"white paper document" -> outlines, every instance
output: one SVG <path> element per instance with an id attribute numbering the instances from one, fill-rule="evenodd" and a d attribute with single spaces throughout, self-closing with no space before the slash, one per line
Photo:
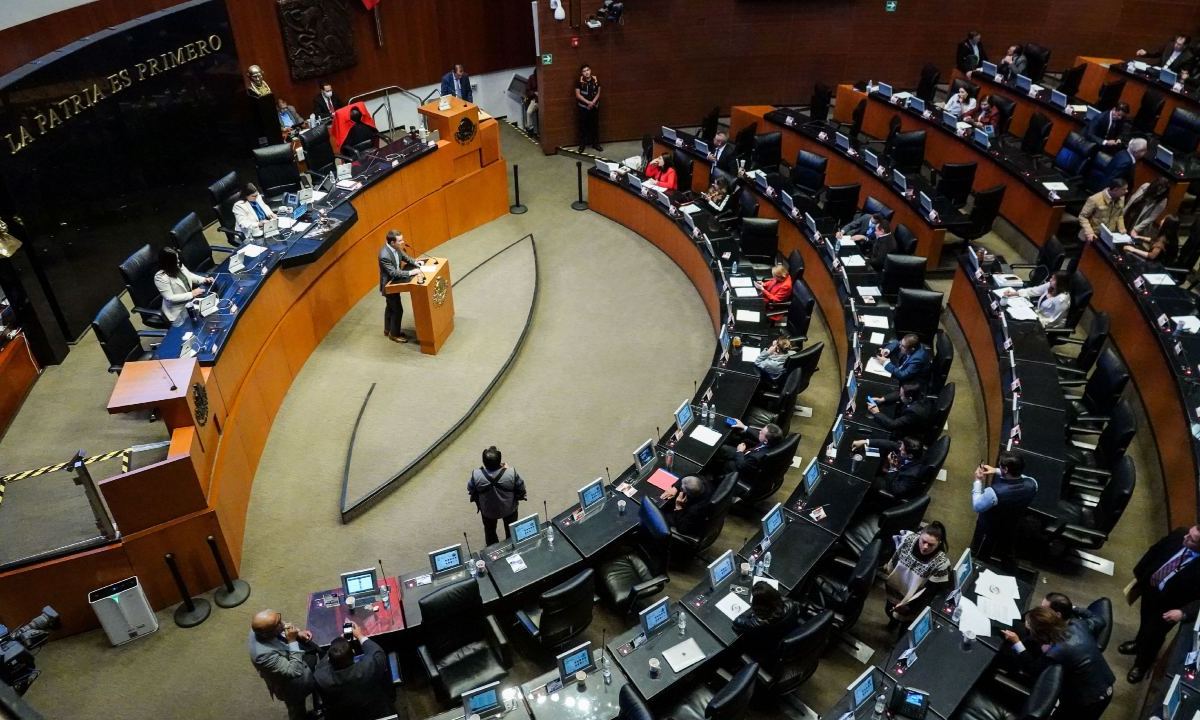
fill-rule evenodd
<path id="1" fill-rule="evenodd" d="M 716 607 L 726 616 L 732 621 L 749 609 L 749 603 L 736 594 L 731 592 L 716 603 Z"/>
<path id="2" fill-rule="evenodd" d="M 875 345 L 883 345 L 885 342 L 885 337 L 883 333 L 874 332 L 870 336 L 868 340 L 869 343 Z"/>
<path id="3" fill-rule="evenodd" d="M 295 223 L 295 219 L 288 217 L 278 217 L 279 227 L 282 229 L 286 229 L 291 228 Z"/>
<path id="4" fill-rule="evenodd" d="M 761 321 L 761 313 L 754 311 L 738 309 L 735 313 L 735 321 L 756 323 Z"/>
<path id="5" fill-rule="evenodd" d="M 1003 287 L 1021 287 L 1024 283 L 1023 281 L 1019 276 L 1011 274 L 996 274 L 992 276 L 995 283 Z"/>
<path id="6" fill-rule="evenodd" d="M 1176 284 L 1171 276 L 1165 273 L 1146 273 L 1142 276 L 1147 283 L 1154 285 L 1163 285 L 1168 286 Z"/>
<path id="7" fill-rule="evenodd" d="M 700 208 L 696 204 L 692 203 L 687 203 L 687 204 L 679 206 L 679 210 L 684 213 L 690 215 L 700 212 Z"/>
<path id="8" fill-rule="evenodd" d="M 988 618 L 1002 624 L 1011 626 L 1015 620 L 1020 618 L 1021 614 L 1016 603 L 1013 599 L 1005 597 L 991 597 L 980 595 L 976 600 L 979 610 Z"/>
<path id="9" fill-rule="evenodd" d="M 241 251 L 246 257 L 253 258 L 260 255 L 266 251 L 266 246 L 247 243 L 242 246 Z"/>
<path id="10" fill-rule="evenodd" d="M 738 298 L 754 298 L 758 296 L 757 290 L 752 287 L 734 287 L 734 295 Z"/>
<path id="11" fill-rule="evenodd" d="M 1193 334 L 1200 331 L 1200 319 L 1195 316 L 1175 316 L 1170 318 L 1175 325 L 1183 332 Z"/>
<path id="12" fill-rule="evenodd" d="M 1057 192 L 1063 192 L 1069 189 L 1065 183 L 1059 182 L 1042 182 L 1042 183 L 1046 190 Z"/>
<path id="13" fill-rule="evenodd" d="M 861 297 L 878 297 L 882 295 L 880 287 L 876 286 L 857 286 L 856 290 Z"/>
<path id="14" fill-rule="evenodd" d="M 735 288 L 753 287 L 753 278 L 746 276 L 734 276 L 729 278 L 730 285 Z"/>
<path id="15" fill-rule="evenodd" d="M 709 446 L 716 446 L 721 440 L 722 434 L 713 429 L 703 425 L 697 425 L 689 434 L 689 436 Z"/>
<path id="16" fill-rule="evenodd" d="M 887 329 L 889 326 L 889 319 L 885 316 L 869 315 L 865 314 L 861 316 L 861 320 L 864 325 L 871 328 Z"/>
<path id="17" fill-rule="evenodd" d="M 506 561 L 510 566 L 511 570 L 515 573 L 525 570 L 527 566 L 519 554 L 520 553 L 514 553 L 511 555 L 507 556 Z"/>
<path id="18" fill-rule="evenodd" d="M 328 195 L 327 193 L 319 190 L 314 190 L 312 198 L 312 203 L 318 202 Z"/>
<path id="19" fill-rule="evenodd" d="M 975 585 L 975 590 L 978 595 L 985 595 L 991 597 L 1005 597 L 1015 601 L 1020 597 L 1016 578 L 1009 575 L 1000 575 L 988 569 L 984 569 L 980 573 Z"/>
<path id="20" fill-rule="evenodd" d="M 1037 320 L 1037 315 L 1032 306 L 1026 299 L 1017 297 L 1008 298 L 1008 304 L 1006 308 L 1007 314 L 1014 320 L 1022 321 Z"/>
<path id="21" fill-rule="evenodd" d="M 857 245 L 850 235 L 843 235 L 838 241 L 839 248 L 853 248 L 857 246 Z"/>
<path id="22" fill-rule="evenodd" d="M 863 267 L 867 264 L 865 258 L 860 255 L 855 254 L 844 257 L 842 259 L 843 264 L 847 267 Z"/>
<path id="23" fill-rule="evenodd" d="M 889 378 L 893 375 L 887 370 L 877 357 L 873 356 L 867 361 L 865 368 L 867 372 Z"/>
<path id="24" fill-rule="evenodd" d="M 293 227 L 293 232 L 297 235 L 303 234 L 305 232 L 311 227 L 312 223 L 306 222 L 297 222 Z"/>
<path id="25" fill-rule="evenodd" d="M 983 637 L 991 635 L 992 629 L 988 616 L 970 600 L 964 597 L 958 601 L 961 611 L 958 623 L 959 631 L 972 631 L 976 637 Z"/>
<path id="26" fill-rule="evenodd" d="M 741 358 L 743 362 L 754 362 L 757 358 L 761 351 L 761 349 L 759 348 L 743 345 L 741 349 Z"/>

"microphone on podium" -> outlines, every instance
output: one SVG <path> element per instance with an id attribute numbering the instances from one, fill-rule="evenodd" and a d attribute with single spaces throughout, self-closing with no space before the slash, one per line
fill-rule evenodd
<path id="1" fill-rule="evenodd" d="M 160 358 L 155 358 L 167 379 L 171 382 L 170 391 L 175 391 L 178 389 L 177 385 L 174 380 L 170 374 L 167 370 L 165 365 Z"/>

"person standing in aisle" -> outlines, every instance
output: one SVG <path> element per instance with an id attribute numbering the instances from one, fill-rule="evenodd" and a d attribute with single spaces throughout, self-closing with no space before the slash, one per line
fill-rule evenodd
<path id="1" fill-rule="evenodd" d="M 603 150 L 599 143 L 598 118 L 599 114 L 598 105 L 601 93 L 601 87 L 597 77 L 593 74 L 589 65 L 585 63 L 581 66 L 579 78 L 575 90 L 575 97 L 578 109 L 579 121 L 579 146 L 578 151 L 582 152 L 589 145 L 598 152 Z"/>
<path id="2" fill-rule="evenodd" d="M 466 486 L 471 502 L 475 503 L 483 521 L 486 545 L 498 543 L 497 523 L 503 519 L 506 539 L 510 538 L 509 525 L 518 519 L 518 502 L 526 499 L 526 489 L 523 481 L 517 472 L 502 461 L 502 453 L 494 446 L 490 446 L 482 452 L 482 466 L 473 471 Z"/>

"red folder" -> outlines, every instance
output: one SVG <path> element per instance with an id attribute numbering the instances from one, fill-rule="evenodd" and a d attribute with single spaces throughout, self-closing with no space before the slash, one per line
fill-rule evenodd
<path id="1" fill-rule="evenodd" d="M 678 480 L 677 476 L 663 469 L 658 469 L 648 478 L 648 482 L 664 491 L 673 487 Z"/>

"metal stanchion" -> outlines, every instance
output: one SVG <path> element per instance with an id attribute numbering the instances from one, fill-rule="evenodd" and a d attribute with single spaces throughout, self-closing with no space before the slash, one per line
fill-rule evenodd
<path id="1" fill-rule="evenodd" d="M 576 162 L 577 174 L 577 187 L 578 199 L 571 204 L 571 208 L 578 211 L 588 210 L 588 203 L 584 201 L 583 196 L 582 163 L 581 160 Z"/>
<path id="2" fill-rule="evenodd" d="M 173 554 L 168 552 L 164 557 L 181 597 L 181 603 L 174 612 L 174 621 L 180 628 L 188 628 L 196 626 L 204 622 L 209 616 L 211 612 L 211 603 L 204 599 L 191 597 L 190 592 L 179 570 Z"/>
<path id="3" fill-rule="evenodd" d="M 519 171 L 518 165 L 514 163 L 513 167 L 514 189 L 514 204 L 510 206 L 510 214 L 522 214 L 526 213 L 528 209 L 525 205 L 521 204 L 520 198 Z"/>
<path id="4" fill-rule="evenodd" d="M 223 582 L 223 587 L 217 589 L 214 593 L 214 601 L 219 607 L 228 609 L 240 605 L 249 597 L 251 589 L 248 583 L 240 579 L 232 579 L 221 555 L 214 536 L 209 535 L 206 539 Z"/>

